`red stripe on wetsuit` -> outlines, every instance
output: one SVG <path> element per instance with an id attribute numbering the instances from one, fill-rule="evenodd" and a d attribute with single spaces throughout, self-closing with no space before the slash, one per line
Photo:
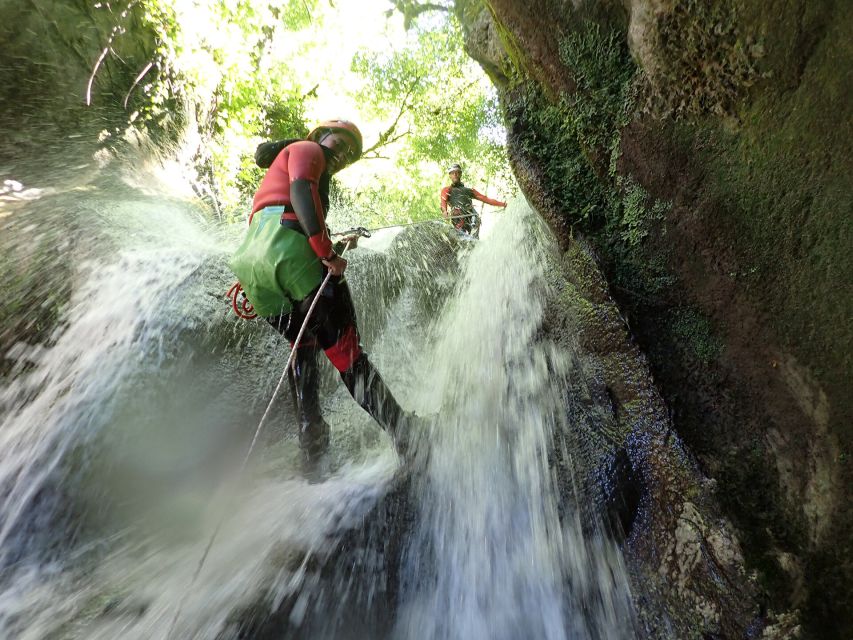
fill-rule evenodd
<path id="1" fill-rule="evenodd" d="M 361 354 L 358 334 L 354 326 L 351 325 L 346 328 L 341 336 L 333 346 L 325 350 L 325 354 L 333 365 L 339 372 L 343 372 L 349 369 Z"/>

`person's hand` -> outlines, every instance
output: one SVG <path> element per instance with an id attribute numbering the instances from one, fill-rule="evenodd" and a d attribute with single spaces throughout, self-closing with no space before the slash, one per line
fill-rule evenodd
<path id="1" fill-rule="evenodd" d="M 326 267 L 333 276 L 342 276 L 347 266 L 347 261 L 338 255 L 336 255 L 329 260 L 321 260 L 322 264 Z"/>
<path id="2" fill-rule="evenodd" d="M 357 234 L 352 234 L 347 236 L 343 237 L 341 241 L 343 242 L 347 250 L 351 250 L 357 248 L 358 244 L 358 240 L 360 236 Z"/>

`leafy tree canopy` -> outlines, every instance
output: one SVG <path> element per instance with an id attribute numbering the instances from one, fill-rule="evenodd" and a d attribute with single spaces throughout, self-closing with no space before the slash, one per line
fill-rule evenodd
<path id="1" fill-rule="evenodd" d="M 435 216 L 438 211 L 437 193 L 446 179 L 446 166 L 457 161 L 466 168 L 466 178 L 479 183 L 507 186 L 509 174 L 506 164 L 503 129 L 496 96 L 481 70 L 464 53 L 461 30 L 452 14 L 443 13 L 440 20 L 433 20 L 426 26 L 411 22 L 410 46 L 389 51 L 362 50 L 353 57 L 351 69 L 365 81 L 355 97 L 366 114 L 386 124 L 374 144 L 366 148 L 365 159 L 392 157 L 397 175 L 406 174 L 405 188 L 395 188 L 396 180 L 389 185 L 372 186 L 364 191 L 379 201 L 378 209 L 386 209 L 381 203 L 391 203 L 387 218 L 392 219 L 403 211 L 409 211 L 408 219 L 416 220 Z M 411 184 L 411 177 L 417 177 L 417 184 Z"/>
<path id="2" fill-rule="evenodd" d="M 133 119 L 138 126 L 153 130 L 181 125 L 195 141 L 193 163 L 198 168 L 200 191 L 229 216 L 241 218 L 262 174 L 251 161 L 255 146 L 262 140 L 304 136 L 315 120 L 343 116 L 358 123 L 365 135 L 365 159 L 342 173 L 336 183 L 340 200 L 366 213 L 368 223 L 420 219 L 438 216 L 438 191 L 446 179 L 446 165 L 459 161 L 466 169 L 467 182 L 505 197 L 511 183 L 505 159 L 502 125 L 494 92 L 482 71 L 464 53 L 460 28 L 445 1 L 433 5 L 367 0 L 355 7 L 317 0 L 140 0 L 160 41 L 151 72 L 140 81 Z"/>

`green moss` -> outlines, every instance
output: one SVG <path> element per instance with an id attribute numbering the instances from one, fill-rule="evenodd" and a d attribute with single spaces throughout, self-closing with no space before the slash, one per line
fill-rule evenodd
<path id="1" fill-rule="evenodd" d="M 507 119 L 524 156 L 537 159 L 550 201 L 557 203 L 568 224 L 587 234 L 602 253 L 606 263 L 613 266 L 612 283 L 637 298 L 655 298 L 675 282 L 665 265 L 665 256 L 649 253 L 647 246 L 649 237 L 663 229 L 664 215 L 671 205 L 653 199 L 633 178 L 616 176 L 616 166 L 621 140 L 621 132 L 634 110 L 637 69 L 628 52 L 623 34 L 587 21 L 560 43 L 560 54 L 576 81 L 576 92 L 553 101 L 531 80 L 518 71 L 515 77 L 515 87 L 506 100 Z"/>
<path id="2" fill-rule="evenodd" d="M 853 378 L 853 362 L 849 339 L 849 323 L 853 313 L 853 297 L 842 294 L 843 283 L 853 281 L 853 218 L 851 214 L 850 177 L 853 173 L 853 128 L 850 117 L 853 90 L 847 76 L 837 69 L 853 67 L 853 28 L 839 20 L 827 33 L 804 68 L 798 88 L 791 92 L 765 91 L 740 111 L 741 130 L 728 133 L 706 123 L 700 130 L 701 161 L 708 171 L 708 189 L 719 204 L 719 229 L 729 237 L 738 257 L 740 283 L 773 319 L 773 326 L 781 340 L 812 370 L 827 390 L 846 398 L 841 381 Z M 850 423 L 839 424 L 850 437 Z"/>
<path id="3" fill-rule="evenodd" d="M 619 229 L 618 235 L 624 244 L 630 247 L 636 247 L 641 246 L 652 230 L 653 225 L 664 220 L 665 214 L 672 204 L 653 200 L 642 187 L 630 178 L 619 182 L 624 185 L 621 216 L 617 222 Z"/>
<path id="4" fill-rule="evenodd" d="M 586 22 L 579 31 L 573 32 L 560 43 L 560 58 L 570 71 L 576 83 L 576 93 L 564 97 L 563 109 L 571 119 L 571 123 L 580 144 L 584 149 L 597 154 L 606 152 L 608 158 L 616 154 L 619 146 L 621 128 L 627 123 L 634 104 L 632 81 L 636 75 L 637 70 L 625 45 L 623 34 L 614 30 L 605 30 L 596 23 Z M 611 176 L 614 163 L 610 161 Z"/>
<path id="5" fill-rule="evenodd" d="M 738 100 L 759 76 L 755 62 L 763 55 L 763 47 L 756 37 L 741 32 L 736 8 L 730 0 L 710 3 L 703 0 L 684 0 L 673 4 L 671 11 L 660 14 L 653 33 L 647 36 L 654 59 L 645 61 L 649 66 L 646 107 L 658 114 L 679 117 L 712 113 L 718 115 L 733 115 Z"/>
<path id="6" fill-rule="evenodd" d="M 598 266 L 595 262 L 587 248 L 583 247 L 580 242 L 574 241 L 570 245 L 565 255 L 565 260 L 569 269 L 569 279 L 578 288 L 578 293 L 591 302 L 602 303 L 609 300 L 607 284 Z"/>
<path id="7" fill-rule="evenodd" d="M 467 18 L 475 16 L 485 7 L 492 15 L 494 25 L 503 48 L 507 56 L 507 66 L 502 71 L 504 78 L 510 78 L 521 70 L 528 68 L 527 57 L 510 29 L 506 27 L 495 17 L 494 12 L 489 4 L 480 0 L 456 0 L 457 13 L 460 17 L 460 21 L 467 24 L 471 23 Z M 493 77 L 493 81 L 499 80 Z"/>
<path id="8" fill-rule="evenodd" d="M 714 335 L 709 319 L 695 309 L 688 307 L 680 307 L 671 313 L 671 328 L 674 335 L 685 347 L 692 356 L 702 364 L 707 365 L 719 355 L 723 346 L 722 341 Z"/>

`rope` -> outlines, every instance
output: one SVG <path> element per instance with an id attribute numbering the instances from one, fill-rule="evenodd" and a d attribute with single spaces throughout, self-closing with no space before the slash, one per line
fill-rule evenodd
<path id="1" fill-rule="evenodd" d="M 239 294 L 243 291 L 239 281 L 234 283 L 226 294 L 226 297 L 230 298 L 232 303 L 232 308 L 235 314 L 242 319 L 249 320 L 257 318 L 257 314 L 254 311 L 254 307 L 244 295 L 242 302 L 238 305 L 238 300 Z"/>
<path id="2" fill-rule="evenodd" d="M 269 415 L 276 398 L 286 377 L 310 318 L 322 293 L 329 281 L 332 274 L 330 270 L 322 282 L 307 312 L 305 319 L 295 340 L 292 349 L 279 380 L 257 427 L 251 442 L 240 467 L 237 472 L 237 479 L 243 474 L 260 435 L 261 430 Z M 218 521 L 216 526 L 210 537 L 193 575 L 189 587 L 185 592 L 177 609 L 168 631 L 167 638 L 170 638 L 179 619 L 188 598 L 200 574 L 212 547 L 226 519 L 224 514 Z M 340 254 L 342 257 L 348 248 L 348 244 Z M 233 288 L 239 287 L 239 283 Z"/>
<path id="3" fill-rule="evenodd" d="M 481 215 L 475 212 L 473 214 L 469 214 L 450 216 L 398 224 L 383 226 L 367 229 L 360 227 L 354 228 L 346 231 L 334 233 L 331 234 L 332 237 L 345 236 L 359 231 L 359 230 L 371 233 L 375 231 L 393 228 L 410 226 L 435 222 L 441 222 L 456 219 L 467 218 L 473 215 Z"/>

